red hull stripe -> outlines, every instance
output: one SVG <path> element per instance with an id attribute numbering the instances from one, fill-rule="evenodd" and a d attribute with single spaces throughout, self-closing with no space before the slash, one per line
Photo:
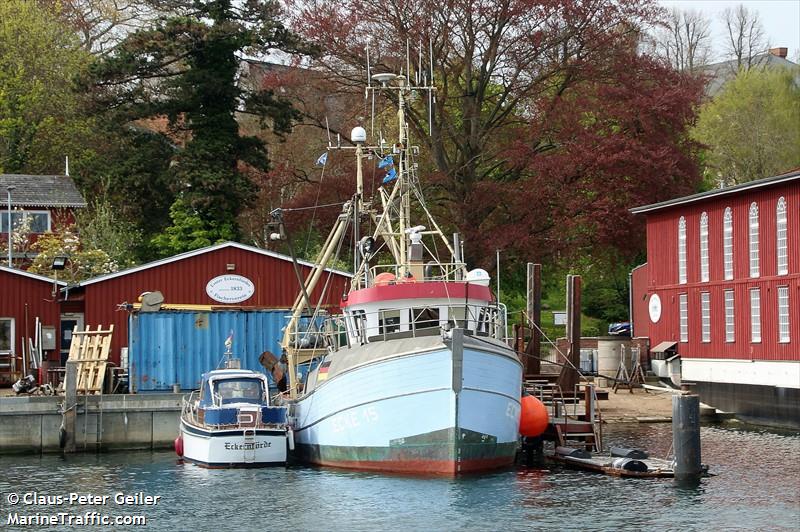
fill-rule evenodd
<path id="1" fill-rule="evenodd" d="M 340 306 L 344 308 L 356 305 L 379 301 L 385 301 L 407 299 L 440 298 L 463 302 L 468 295 L 469 299 L 489 302 L 493 300 L 489 287 L 459 282 L 415 282 L 376 286 L 353 291 L 348 294 L 347 300 L 343 300 Z"/>
<path id="2" fill-rule="evenodd" d="M 492 470 L 511 466 L 514 462 L 514 456 L 503 456 L 503 457 L 463 460 L 459 463 L 453 460 L 413 460 L 391 461 L 335 461 L 321 460 L 316 464 L 328 467 L 393 473 L 416 474 L 446 475 L 451 476 L 461 474 Z"/>

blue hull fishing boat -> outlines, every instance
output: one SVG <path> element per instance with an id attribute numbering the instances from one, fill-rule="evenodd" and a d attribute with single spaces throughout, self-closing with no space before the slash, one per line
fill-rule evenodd
<path id="1" fill-rule="evenodd" d="M 366 91 L 387 92 L 398 105 L 398 140 L 367 145 L 365 128 L 356 127 L 351 134 L 352 146 L 329 146 L 333 149 L 354 150 L 357 166 L 356 193 L 345 205 L 297 298 L 282 343 L 293 382 L 288 392 L 289 419 L 295 433 L 297 457 L 308 463 L 357 469 L 452 475 L 512 465 L 518 444 L 523 367 L 517 355 L 504 341 L 505 308 L 491 295 L 489 273 L 479 269 L 467 270 L 458 237 L 446 238 L 426 207 L 417 173 L 418 148 L 411 145 L 405 115 L 407 99 L 435 91 L 430 83 L 412 85 L 404 75 L 376 74 Z M 336 258 L 343 239 L 354 242 L 355 273 L 351 288 L 341 302 L 342 315 L 321 320 L 318 306 L 308 299 L 323 278 L 327 264 Z M 374 158 L 386 172 L 383 185 L 369 202 L 364 199 L 362 161 Z M 310 368 L 302 382 L 295 378 L 304 363 Z M 285 231 L 278 213 L 276 223 L 282 236 Z M 437 250 L 445 250 L 446 258 L 440 260 Z M 371 229 L 365 235 L 358 232 L 368 225 Z M 322 324 L 309 329 L 300 324 Z M 412 222 L 412 211 L 420 217 Z"/>

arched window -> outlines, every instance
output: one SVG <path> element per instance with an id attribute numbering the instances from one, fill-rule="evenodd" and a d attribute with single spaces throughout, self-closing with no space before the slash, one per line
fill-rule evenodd
<path id="1" fill-rule="evenodd" d="M 787 237 L 787 210 L 785 198 L 781 196 L 778 200 L 776 210 L 776 225 L 777 247 L 777 275 L 788 275 L 788 260 Z"/>
<path id="2" fill-rule="evenodd" d="M 724 212 L 723 225 L 723 243 L 724 265 L 724 280 L 732 280 L 734 276 L 733 265 L 733 222 L 732 211 L 730 207 L 727 207 Z"/>
<path id="3" fill-rule="evenodd" d="M 679 220 L 678 229 L 678 262 L 679 284 L 683 284 L 687 283 L 687 253 L 686 246 L 687 242 L 686 227 L 686 220 L 682 215 Z"/>
<path id="4" fill-rule="evenodd" d="M 753 202 L 750 207 L 749 212 L 749 253 L 750 277 L 759 277 L 759 219 L 758 206 L 756 202 Z"/>
<path id="5" fill-rule="evenodd" d="M 708 226 L 708 216 L 706 212 L 702 212 L 700 223 L 699 242 L 700 250 L 700 268 L 701 282 L 709 282 L 709 265 Z"/>

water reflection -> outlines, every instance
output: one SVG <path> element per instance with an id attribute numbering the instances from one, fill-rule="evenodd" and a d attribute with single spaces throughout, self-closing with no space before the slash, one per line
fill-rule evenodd
<path id="1" fill-rule="evenodd" d="M 47 495 L 69 492 L 104 494 L 142 492 L 163 497 L 161 504 L 146 511 L 152 530 L 224 529 L 359 530 L 432 529 L 436 530 L 649 529 L 794 529 L 800 521 L 800 435 L 727 425 L 702 427 L 703 460 L 717 476 L 702 479 L 698 485 L 686 488 L 668 479 L 652 480 L 625 479 L 555 467 L 509 470 L 481 476 L 430 479 L 301 467 L 240 470 L 209 470 L 178 462 L 172 452 L 133 452 L 92 455 L 25 457 L 0 457 L 0 493 L 35 491 Z M 671 440 L 670 425 L 612 425 L 605 430 L 608 444 L 643 447 L 655 455 L 666 456 Z M 9 508 L 4 498 L 0 503 L 5 513 Z"/>

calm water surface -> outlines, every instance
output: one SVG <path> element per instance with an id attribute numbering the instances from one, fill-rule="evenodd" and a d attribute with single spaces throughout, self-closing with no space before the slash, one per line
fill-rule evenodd
<path id="1" fill-rule="evenodd" d="M 77 492 L 104 495 L 142 492 L 163 497 L 156 507 L 81 507 L 74 514 L 96 509 L 108 514 L 144 514 L 148 530 L 407 530 L 555 530 L 800 530 L 800 435 L 742 428 L 736 425 L 703 427 L 703 460 L 717 476 L 703 479 L 697 488 L 679 488 L 670 480 L 623 479 L 556 468 L 518 469 L 481 476 L 455 479 L 425 479 L 299 467 L 252 470 L 208 470 L 177 462 L 172 452 L 138 452 L 72 456 L 0 457 L 0 529 L 23 529 L 7 526 L 8 511 L 56 513 L 71 507 L 9 506 L 7 494 L 37 491 L 41 496 Z M 670 448 L 671 424 L 650 425 L 618 425 L 607 428 L 606 444 L 635 445 L 648 449 L 654 456 L 664 456 Z M 137 527 L 115 527 L 119 530 L 133 530 Z"/>

